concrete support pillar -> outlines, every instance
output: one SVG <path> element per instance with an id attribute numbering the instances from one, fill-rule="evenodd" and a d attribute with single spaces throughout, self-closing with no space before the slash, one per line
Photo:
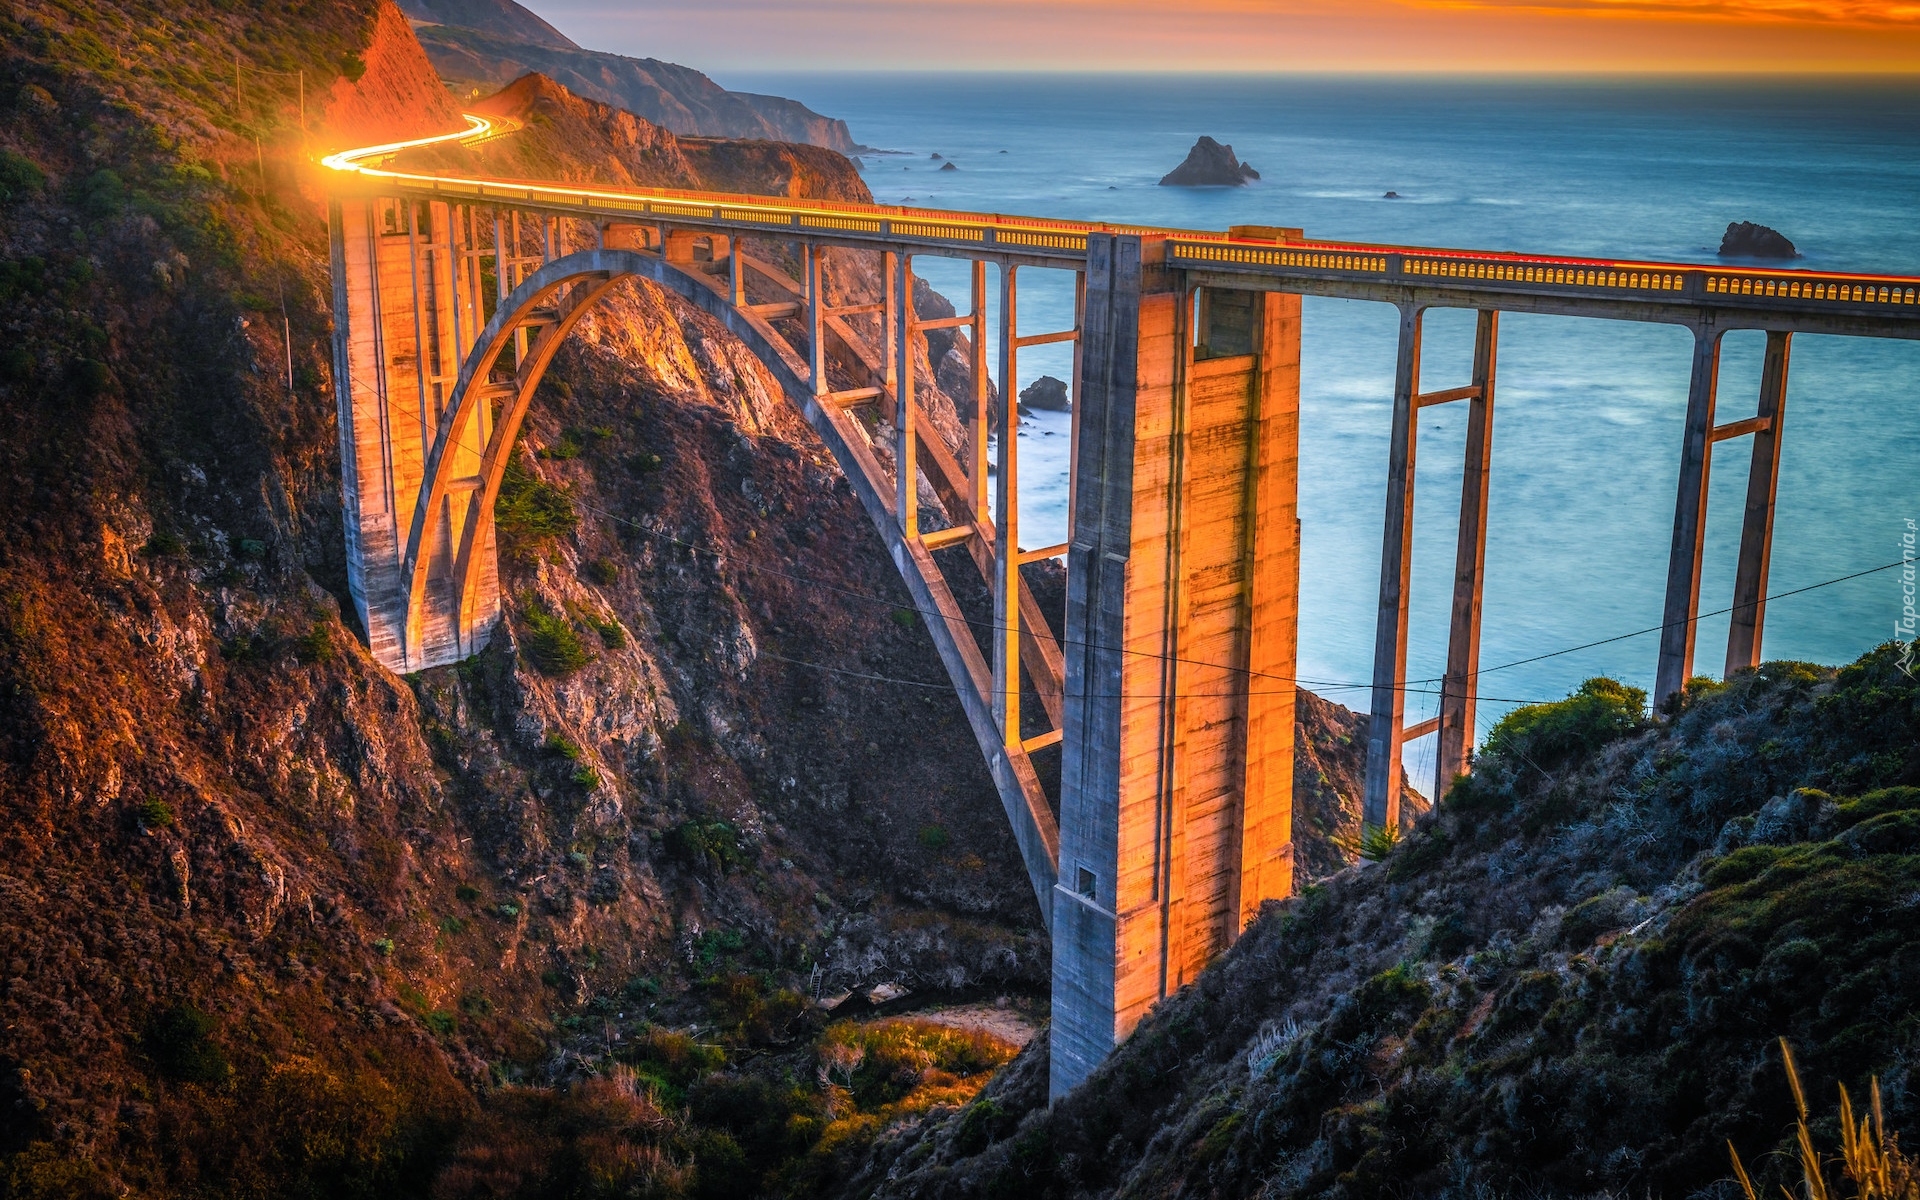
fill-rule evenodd
<path id="1" fill-rule="evenodd" d="M 899 338 L 892 350 L 889 366 L 896 363 L 894 397 L 896 508 L 902 535 L 910 540 L 919 536 L 917 507 L 918 493 L 915 380 L 913 348 L 917 327 L 916 315 L 910 304 L 913 288 L 912 256 L 905 254 L 886 256 L 897 260 L 892 285 L 892 295 L 910 299 L 900 307 L 898 317 L 893 324 Z"/>
<path id="2" fill-rule="evenodd" d="M 1363 824 L 1379 827 L 1398 826 L 1405 695 L 1402 685 L 1405 673 L 1417 431 L 1422 310 L 1410 304 L 1401 308 L 1379 595 Z"/>
<path id="3" fill-rule="evenodd" d="M 1726 676 L 1760 665 L 1772 536 L 1780 464 L 1781 438 L 1790 360 L 1791 333 L 1769 331 L 1767 341 L 1753 446 L 1725 670 Z"/>
<path id="4" fill-rule="evenodd" d="M 1017 490 L 1018 451 L 1017 364 L 1017 268 L 1003 264 L 1001 271 L 1000 306 L 1000 362 L 999 383 L 1002 399 L 997 430 L 998 465 L 995 494 L 995 557 L 992 583 L 993 601 L 993 711 L 1007 747 L 1021 746 L 1020 597 L 1018 501 Z"/>
<path id="5" fill-rule="evenodd" d="M 498 613 L 497 584 L 483 593 L 488 603 L 482 610 L 462 613 L 453 589 L 453 557 L 464 531 L 465 505 L 452 503 L 427 516 L 427 586 L 422 605 L 409 610 L 403 545 L 415 517 L 428 447 L 451 396 L 461 363 L 461 343 L 471 338 L 475 314 L 463 315 L 461 299 L 478 287 L 461 273 L 464 239 L 454 231 L 455 211 L 445 204 L 340 196 L 329 207 L 335 297 L 335 376 L 350 594 L 375 658 L 396 671 L 413 671 L 466 656 L 483 647 Z M 455 479 L 476 476 L 490 415 L 481 408 L 449 449 Z"/>
<path id="6" fill-rule="evenodd" d="M 1694 654 L 1719 359 L 1722 331 L 1705 326 L 1697 328 L 1677 490 L 1676 512 L 1663 617 L 1654 701 L 1656 707 L 1682 688 L 1691 674 Z"/>
<path id="7" fill-rule="evenodd" d="M 1466 439 L 1447 666 L 1441 689 L 1434 802 L 1438 803 L 1456 778 L 1468 771 L 1475 732 L 1475 708 L 1483 600 L 1499 313 L 1492 311 L 1478 313 Z"/>
<path id="8" fill-rule="evenodd" d="M 1164 245 L 1126 236 L 1090 237 L 1080 360 L 1080 432 L 1070 549 L 1060 870 L 1053 903 L 1054 989 L 1050 1090 L 1059 1096 L 1086 1076 L 1159 1000 L 1186 983 L 1235 937 L 1263 900 L 1290 895 L 1292 747 L 1298 577 L 1297 485 L 1299 298 L 1229 294 L 1209 311 L 1237 314 L 1229 328 L 1203 331 L 1202 341 L 1242 352 L 1195 359 L 1190 293 L 1158 263 Z M 1242 345 L 1223 339 L 1237 326 Z"/>

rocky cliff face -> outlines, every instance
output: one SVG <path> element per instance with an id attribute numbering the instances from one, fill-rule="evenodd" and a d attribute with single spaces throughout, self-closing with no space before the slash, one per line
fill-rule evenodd
<path id="1" fill-rule="evenodd" d="M 448 0 L 411 0 L 402 8 L 422 22 L 417 35 L 443 77 L 459 94 L 476 96 L 492 91 L 529 72 L 540 72 L 560 82 L 575 94 L 628 110 L 675 133 L 699 136 L 780 141 L 814 145 L 848 154 L 858 149 L 844 121 L 823 116 L 792 99 L 726 90 L 698 70 L 655 59 L 631 57 L 582 49 L 556 33 L 536 16 L 508 0 L 501 3 L 453 3 Z"/>
<path id="2" fill-rule="evenodd" d="M 0 16 L 0 141 L 7 184 L 0 233 L 0 422 L 9 498 L 0 510 L 0 1176 L 9 1196 L 359 1194 L 485 1194 L 484 1149 L 551 1135 L 562 1100 L 624 1113 L 618 1168 L 747 1193 L 839 1120 L 871 1133 L 894 1094 L 814 1087 L 815 995 L 889 982 L 920 992 L 1042 990 L 1047 946 L 989 779 L 909 602 L 845 484 L 751 358 L 702 315 L 639 284 L 593 315 L 548 378 L 500 514 L 512 611 L 489 653 L 461 667 L 398 679 L 370 662 L 340 611 L 344 579 L 327 318 L 326 228 L 305 149 L 440 130 L 453 122 L 447 95 L 398 13 L 384 2 L 234 11 L 219 5 L 106 0 L 82 10 L 28 0 Z M 484 151 L 490 168 L 577 178 L 864 198 L 851 164 L 820 148 L 688 139 L 533 78 L 493 102 L 535 121 Z M 804 1081 L 791 1138 L 731 1127 L 724 1098 L 787 1072 Z M 952 355 L 914 364 L 942 428 L 956 428 Z M 849 255 L 829 264 L 835 295 L 872 286 L 871 266 Z M 607 1074 L 612 1093 L 543 1091 L 585 1073 Z M 235 47 L 243 54 L 239 97 L 224 74 Z M 294 77 L 307 72 L 307 130 Z"/>

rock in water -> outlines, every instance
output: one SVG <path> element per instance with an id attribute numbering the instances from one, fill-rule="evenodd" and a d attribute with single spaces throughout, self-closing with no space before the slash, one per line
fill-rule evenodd
<path id="1" fill-rule="evenodd" d="M 1762 259 L 1790 259 L 1800 257 L 1796 247 L 1788 238 L 1772 228 L 1749 222 L 1736 222 L 1728 225 L 1718 252 L 1723 257 Z"/>
<path id="2" fill-rule="evenodd" d="M 1224 145 L 1207 136 L 1201 136 L 1182 164 L 1159 181 L 1161 186 L 1242 186 L 1261 177 L 1252 166 L 1239 161 L 1230 145 Z"/>
<path id="3" fill-rule="evenodd" d="M 942 171 L 956 171 L 959 169 L 956 164 L 948 160 L 940 169 Z"/>
<path id="4" fill-rule="evenodd" d="M 1065 381 L 1048 375 L 1043 375 L 1019 394 L 1019 404 L 1025 409 L 1066 412 L 1070 410 L 1070 398 L 1068 386 Z"/>

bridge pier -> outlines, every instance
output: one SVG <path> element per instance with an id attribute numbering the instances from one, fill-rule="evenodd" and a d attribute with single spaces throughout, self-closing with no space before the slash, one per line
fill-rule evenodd
<path id="1" fill-rule="evenodd" d="M 1201 299 L 1203 325 L 1195 338 L 1193 291 L 1163 265 L 1164 242 L 1096 233 L 1088 238 L 1068 599 L 1065 750 L 1062 778 L 1060 868 L 1053 899 L 1052 1095 L 1061 1095 L 1091 1072 L 1156 1002 L 1184 985 L 1235 938 L 1263 900 L 1292 893 L 1291 815 L 1299 547 L 1297 500 L 1300 298 L 1294 294 L 1241 292 Z"/>
<path id="2" fill-rule="evenodd" d="M 1484 587 L 1486 530 L 1499 315 L 1494 309 L 1478 311 L 1471 381 L 1467 386 L 1426 393 L 1420 392 L 1420 363 L 1424 310 L 1418 303 L 1404 303 L 1401 311 L 1370 719 L 1363 826 L 1398 828 L 1404 743 L 1438 732 L 1434 796 L 1437 801 L 1456 777 L 1468 770 L 1474 739 L 1474 719 Z M 1410 727 L 1405 725 L 1406 672 L 1415 474 L 1420 409 L 1453 401 L 1467 401 L 1469 409 L 1446 673 L 1442 681 L 1438 716 Z"/>
<path id="3" fill-rule="evenodd" d="M 1726 676 L 1760 664 L 1771 547 L 1780 464 L 1781 443 L 1792 334 L 1781 331 L 1768 332 L 1758 408 L 1752 426 L 1753 445 L 1725 669 Z"/>
<path id="4" fill-rule="evenodd" d="M 452 395 L 462 360 L 484 321 L 478 263 L 483 254 L 469 214 L 441 202 L 345 197 L 330 203 L 335 325 L 334 365 L 350 595 L 375 657 L 395 670 L 413 671 L 462 659 L 483 648 L 498 614 L 499 597 L 490 526 L 480 550 L 487 569 L 465 611 L 452 593 L 455 554 L 466 533 L 468 516 L 452 499 L 425 517 L 429 530 L 426 603 L 410 606 L 405 548 L 416 513 L 432 440 Z M 453 442 L 449 467 L 461 490 L 470 493 L 491 428 L 491 411 L 483 404 Z"/>

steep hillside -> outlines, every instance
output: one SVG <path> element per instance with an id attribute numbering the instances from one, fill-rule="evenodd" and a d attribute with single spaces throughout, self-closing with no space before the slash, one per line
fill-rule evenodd
<path id="1" fill-rule="evenodd" d="M 1047 945 L 989 780 L 908 600 L 844 481 L 755 365 L 713 322 L 639 285 L 597 312 L 551 374 L 499 513 L 511 599 L 508 627 L 474 663 L 402 679 L 372 664 L 347 620 L 329 343 L 326 221 L 310 153 L 454 124 L 448 93 L 390 4 L 302 2 L 240 10 L 211 0 L 21 0 L 0 14 L 0 450 L 9 478 L 0 516 L 0 1193 L 10 1197 L 556 1195 L 599 1184 L 748 1196 L 770 1179 L 813 1188 L 888 1120 L 969 1094 L 1009 1049 L 991 1038 L 911 1028 L 832 1027 L 812 998 L 891 983 L 921 994 L 1035 994 L 1045 986 Z M 805 195 L 862 196 L 852 165 L 820 148 L 692 141 L 534 79 L 498 101 L 543 118 L 484 152 L 495 167 Z M 1354 772 L 1352 715 L 1331 709 L 1301 739 Z M 861 263 L 835 263 L 831 288 L 865 286 Z"/>
<path id="2" fill-rule="evenodd" d="M 408 17 L 420 22 L 478 30 L 517 42 L 565 50 L 576 50 L 581 48 L 539 16 L 512 0 L 410 0 L 401 7 Z"/>
<path id="3" fill-rule="evenodd" d="M 1861 1097 L 1878 1076 L 1889 1130 L 1911 1141 L 1920 1124 L 1911 1078 L 1920 1032 L 1920 685 L 1903 673 L 1890 645 L 1841 670 L 1773 663 L 1723 686 L 1697 683 L 1661 725 L 1647 722 L 1637 692 L 1595 680 L 1565 703 L 1520 710 L 1496 728 L 1473 776 L 1388 857 L 1266 911 L 1240 943 L 1190 989 L 1162 1006 L 1084 1087 L 1047 1109 L 1044 1048 L 1036 1044 L 973 1103 L 889 1135 L 848 1194 L 895 1197 L 1036 1196 L 1736 1196 L 1725 1147 L 1735 1144 L 1766 1193 L 1797 1174 L 1793 1101 L 1775 1039 L 1789 1038 L 1799 1059 L 1823 1153 L 1840 1140 L 1831 1122 L 1836 1081 Z"/>
<path id="4" fill-rule="evenodd" d="M 844 121 L 826 117 L 789 98 L 726 90 L 698 70 L 650 58 L 636 58 L 580 48 L 523 7 L 508 0 L 410 0 L 401 7 L 421 24 L 417 34 L 439 72 L 459 94 L 477 96 L 494 91 L 528 72 L 540 72 L 560 82 L 575 94 L 627 110 L 678 134 L 739 139 L 757 139 L 809 144 L 848 154 L 858 150 Z"/>

